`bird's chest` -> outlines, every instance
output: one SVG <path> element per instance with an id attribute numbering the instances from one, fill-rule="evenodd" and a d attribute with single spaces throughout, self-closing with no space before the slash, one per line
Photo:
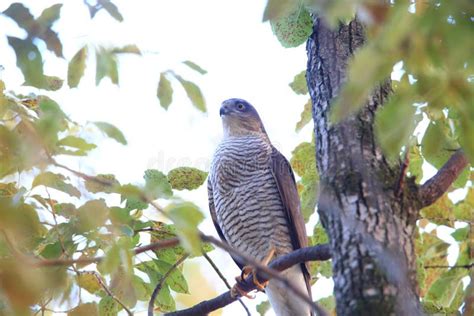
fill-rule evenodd
<path id="1" fill-rule="evenodd" d="M 216 151 L 211 168 L 211 177 L 216 185 L 215 189 L 221 194 L 225 194 L 240 187 L 247 187 L 271 173 L 270 166 L 270 160 L 272 148 L 267 142 L 258 137 L 238 137 L 225 140 L 220 144 Z"/>
<path id="2" fill-rule="evenodd" d="M 213 195 L 217 218 L 220 226 L 227 240 L 234 246 L 257 257 L 264 256 L 273 245 L 283 252 L 287 252 L 287 248 L 292 246 L 289 239 L 281 236 L 288 236 L 287 222 L 285 213 L 277 185 L 271 169 L 271 146 L 257 140 L 250 140 L 246 142 L 241 140 L 224 142 L 218 148 L 212 165 L 210 175 L 213 186 Z"/>

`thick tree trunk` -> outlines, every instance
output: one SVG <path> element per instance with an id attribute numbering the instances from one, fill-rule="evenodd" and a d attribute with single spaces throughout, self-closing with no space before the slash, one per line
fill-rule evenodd
<path id="1" fill-rule="evenodd" d="M 363 26 L 355 19 L 348 25 L 341 25 L 333 31 L 327 27 L 322 19 L 314 17 L 314 31 L 307 43 L 308 64 L 307 69 L 307 81 L 313 104 L 314 131 L 316 138 L 316 156 L 321 182 L 321 192 L 318 210 L 323 224 L 329 236 L 333 257 L 334 292 L 336 298 L 338 315 L 418 314 L 418 301 L 416 275 L 416 260 L 413 240 L 417 213 L 420 206 L 417 188 L 409 178 L 400 193 L 396 191 L 400 177 L 399 166 L 391 166 L 386 160 L 375 140 L 373 127 L 375 112 L 385 101 L 391 91 L 391 84 L 389 80 L 374 89 L 364 108 L 357 114 L 336 124 L 331 123 L 329 117 L 332 102 L 346 79 L 347 65 L 355 50 L 364 44 L 365 38 Z"/>

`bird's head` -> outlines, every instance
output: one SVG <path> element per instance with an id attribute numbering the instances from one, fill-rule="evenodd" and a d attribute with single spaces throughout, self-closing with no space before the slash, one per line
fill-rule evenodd
<path id="1" fill-rule="evenodd" d="M 253 106 L 245 100 L 236 98 L 232 98 L 224 101 L 221 106 L 220 111 L 220 115 L 222 119 L 225 136 L 242 136 L 254 134 L 259 134 L 266 137 L 266 133 L 262 122 L 257 112 Z"/>

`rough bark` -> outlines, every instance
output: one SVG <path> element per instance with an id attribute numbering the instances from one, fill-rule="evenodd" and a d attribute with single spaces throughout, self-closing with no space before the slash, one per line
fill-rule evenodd
<path id="1" fill-rule="evenodd" d="M 357 19 L 332 31 L 320 18 L 314 17 L 314 31 L 307 43 L 307 82 L 313 104 L 314 131 L 316 138 L 316 158 L 321 181 L 321 192 L 318 210 L 322 222 L 329 235 L 333 262 L 334 292 L 336 298 L 338 315 L 418 314 L 418 304 L 415 253 L 413 241 L 419 207 L 417 186 L 408 178 L 400 195 L 396 193 L 400 167 L 388 164 L 375 140 L 373 127 L 375 112 L 386 100 L 391 90 L 391 82 L 387 80 L 375 88 L 360 112 L 336 124 L 331 123 L 329 116 L 332 104 L 346 78 L 347 65 L 355 50 L 364 44 L 365 38 L 363 26 Z"/>

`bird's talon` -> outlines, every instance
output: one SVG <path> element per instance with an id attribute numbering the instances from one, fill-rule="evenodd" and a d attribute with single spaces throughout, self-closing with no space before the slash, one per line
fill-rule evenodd
<path id="1" fill-rule="evenodd" d="M 264 291 L 265 287 L 268 285 L 268 281 L 263 282 L 263 283 L 258 280 L 257 275 L 257 270 L 251 266 L 244 266 L 241 273 L 240 277 L 236 277 L 236 281 L 239 283 L 244 281 L 251 273 L 252 275 L 252 280 L 255 286 L 258 291 Z"/>
<path id="2" fill-rule="evenodd" d="M 238 277 L 236 277 L 236 279 L 237 283 L 231 288 L 231 297 L 235 298 L 236 297 L 246 297 L 250 299 L 254 299 L 255 297 L 255 295 L 251 295 L 247 292 L 242 289 L 239 284 L 242 280 Z"/>
<path id="3" fill-rule="evenodd" d="M 241 277 L 240 275 L 241 280 L 245 280 L 250 274 L 251 273 L 253 272 L 253 268 L 250 266 L 244 266 L 241 272 Z"/>

